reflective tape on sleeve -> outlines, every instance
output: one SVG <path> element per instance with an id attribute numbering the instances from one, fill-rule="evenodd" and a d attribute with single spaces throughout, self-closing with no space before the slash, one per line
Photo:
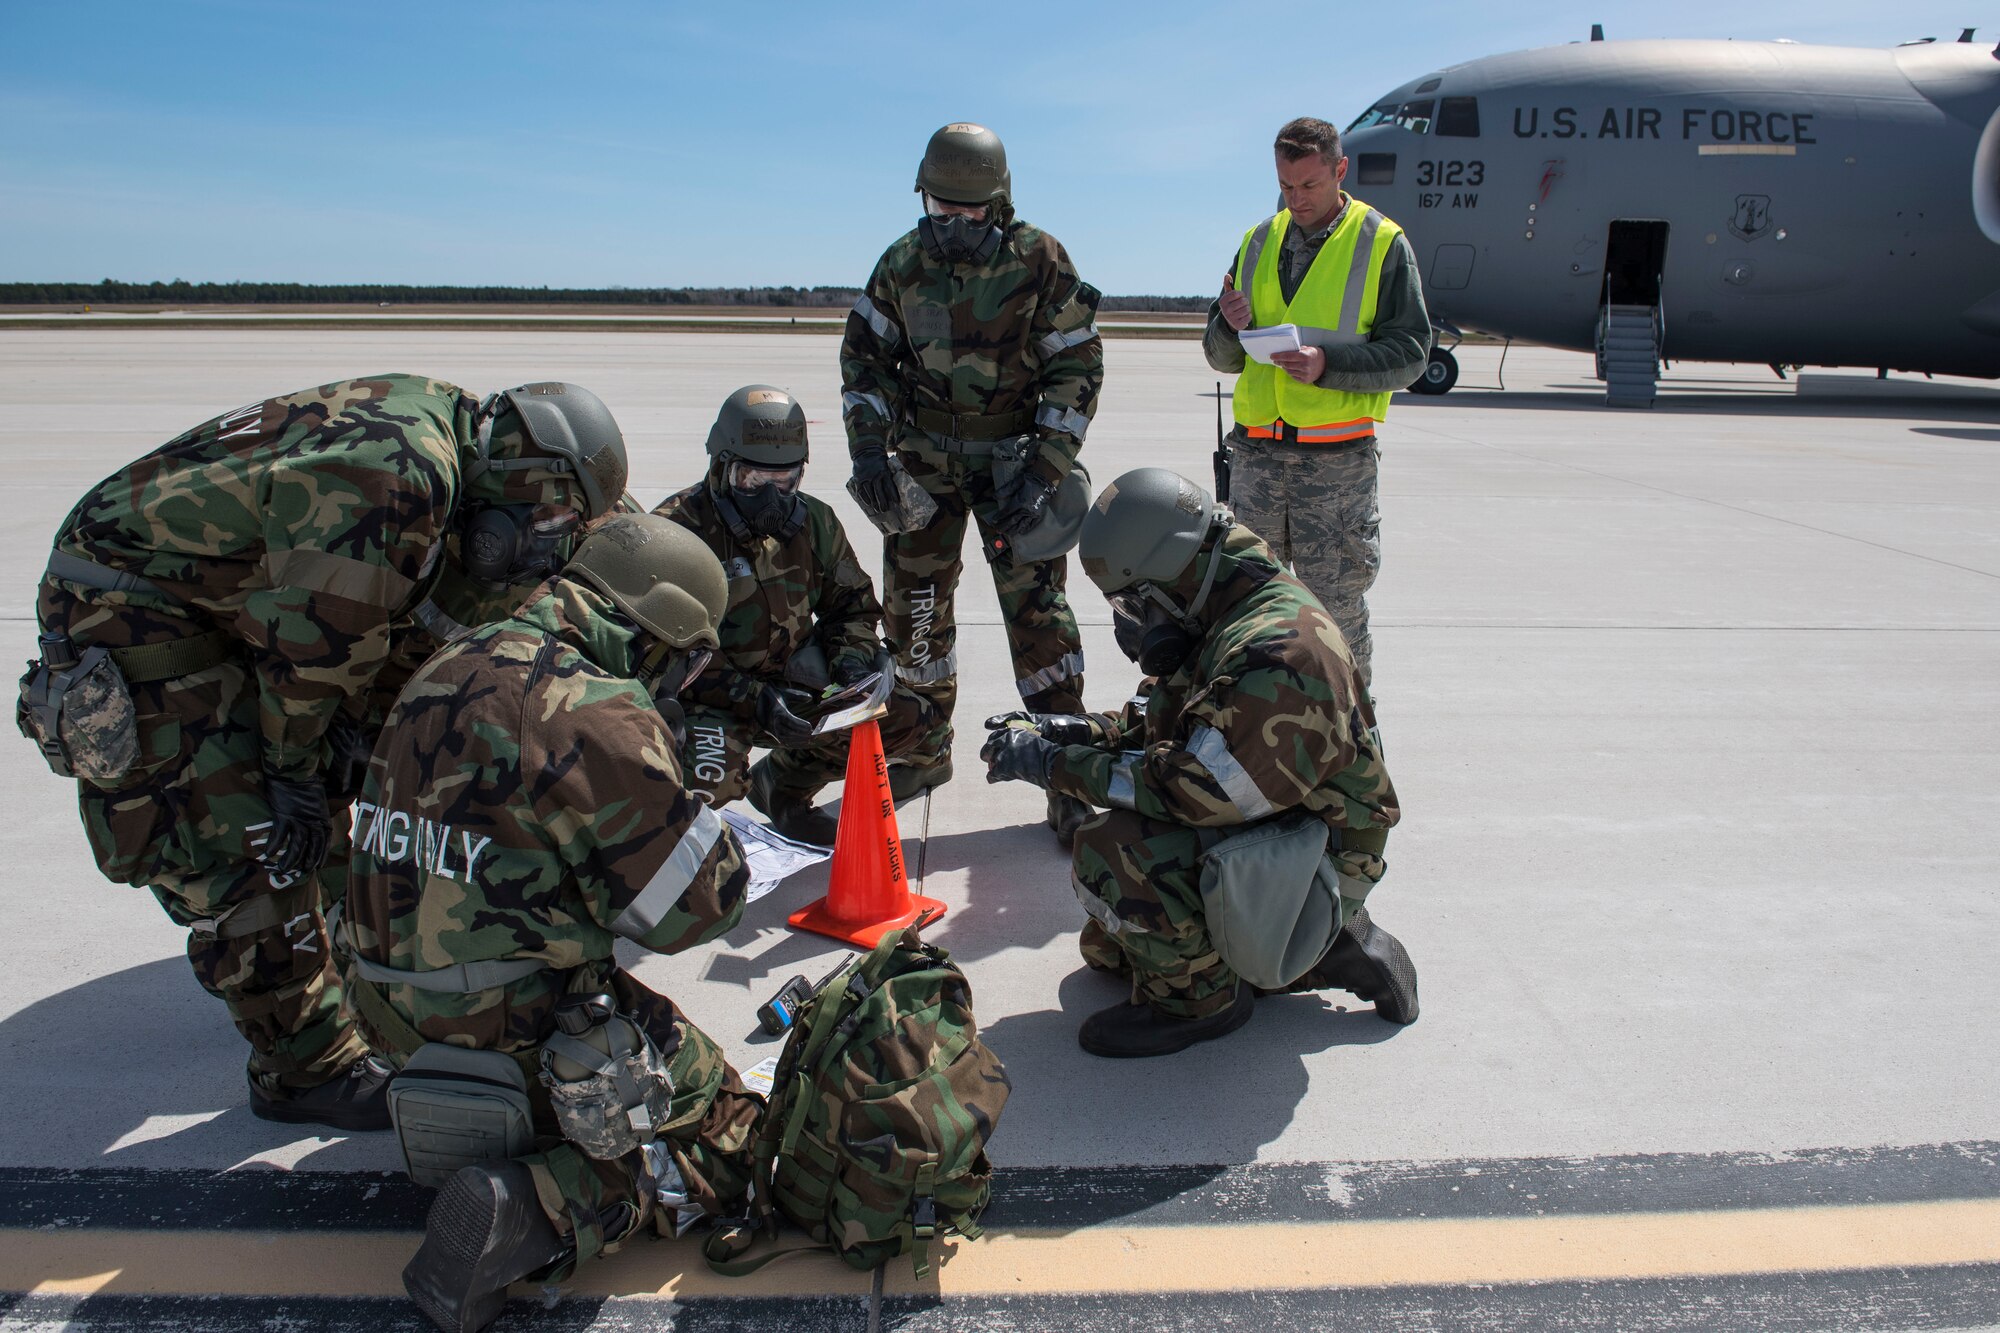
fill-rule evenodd
<path id="1" fill-rule="evenodd" d="M 1017 680 L 1018 691 L 1024 699 L 1047 690 L 1062 681 L 1081 674 L 1084 669 L 1084 659 L 1080 651 L 1067 654 L 1054 664 Z"/>
<path id="2" fill-rule="evenodd" d="M 664 863 L 648 883 L 611 925 L 614 932 L 629 939 L 640 940 L 658 925 L 684 893 L 723 831 L 723 820 L 709 807 L 702 804 L 690 825 Z"/>
<path id="3" fill-rule="evenodd" d="M 1221 733 L 1212 727 L 1203 726 L 1194 733 L 1187 752 L 1210 772 L 1224 793 L 1237 808 L 1246 822 L 1268 816 L 1275 809 L 1231 752 Z"/>
<path id="4" fill-rule="evenodd" d="M 866 294 L 858 298 L 853 309 L 855 313 L 860 315 L 883 343 L 892 349 L 901 341 L 898 327 L 884 315 Z"/>
<path id="5" fill-rule="evenodd" d="M 415 588 L 411 580 L 390 567 L 307 547 L 265 552 L 261 566 L 269 587 L 302 589 L 377 608 L 398 608 L 405 603 Z"/>
<path id="6" fill-rule="evenodd" d="M 1035 414 L 1035 424 L 1070 434 L 1081 442 L 1090 424 L 1090 418 L 1082 413 L 1055 403 L 1043 402 Z"/>
<path id="7" fill-rule="evenodd" d="M 413 618 L 435 637 L 446 643 L 456 642 L 472 632 L 471 628 L 461 623 L 446 613 L 432 600 L 427 598 L 412 611 Z"/>
<path id="8" fill-rule="evenodd" d="M 1067 332 L 1056 330 L 1046 335 L 1037 342 L 1037 348 L 1046 356 L 1051 356 L 1100 336 L 1094 322 L 1085 327 Z"/>
<path id="9" fill-rule="evenodd" d="M 1139 751 L 1126 751 L 1112 766 L 1107 784 L 1106 797 L 1108 804 L 1116 808 L 1131 810 L 1136 810 L 1135 770 L 1142 757 Z"/>
<path id="10" fill-rule="evenodd" d="M 855 391 L 848 391 L 843 394 L 842 401 L 843 411 L 859 406 L 869 408 L 886 420 L 891 416 L 890 408 L 885 398 L 877 394 Z"/>

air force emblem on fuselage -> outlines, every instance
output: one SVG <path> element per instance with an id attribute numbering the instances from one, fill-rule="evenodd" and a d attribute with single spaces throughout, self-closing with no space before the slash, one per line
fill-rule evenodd
<path id="1" fill-rule="evenodd" d="M 1741 240 L 1750 241 L 1757 239 L 1770 230 L 1770 196 L 1758 194 L 1740 194 L 1736 196 L 1734 213 L 1729 226 L 1730 232 Z"/>

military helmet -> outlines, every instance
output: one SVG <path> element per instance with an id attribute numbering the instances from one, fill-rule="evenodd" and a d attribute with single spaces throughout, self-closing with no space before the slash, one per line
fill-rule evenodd
<path id="1" fill-rule="evenodd" d="M 563 573 L 596 587 L 647 632 L 676 649 L 718 646 L 717 628 L 728 605 L 727 579 L 716 557 L 699 537 L 668 518 L 646 513 L 611 515 L 589 531 Z"/>
<path id="2" fill-rule="evenodd" d="M 1078 548 L 1084 572 L 1106 594 L 1146 581 L 1162 587 L 1172 584 L 1190 565 L 1215 523 L 1227 519 L 1227 511 L 1192 481 L 1164 468 L 1140 468 L 1121 475 L 1101 492 L 1083 519 Z"/>
<path id="3" fill-rule="evenodd" d="M 575 477 L 583 494 L 586 519 L 607 515 L 626 491 L 628 462 L 622 433 L 605 403 L 590 390 L 560 381 L 524 384 L 491 397 L 481 406 L 486 418 L 474 457 L 467 467 L 466 480 L 476 495 L 491 490 L 494 499 L 517 500 L 508 473 L 538 472 Z"/>
<path id="4" fill-rule="evenodd" d="M 1008 201 L 1011 194 L 1011 180 L 1004 146 L 995 132 L 976 124 L 961 122 L 946 125 L 934 133 L 928 143 L 916 177 L 915 190 L 946 202 L 971 205 Z"/>
<path id="5" fill-rule="evenodd" d="M 738 389 L 725 400 L 707 438 L 706 447 L 710 459 L 736 459 L 762 467 L 786 467 L 806 462 L 809 454 L 806 417 L 800 404 L 787 392 L 772 386 L 757 384 Z"/>

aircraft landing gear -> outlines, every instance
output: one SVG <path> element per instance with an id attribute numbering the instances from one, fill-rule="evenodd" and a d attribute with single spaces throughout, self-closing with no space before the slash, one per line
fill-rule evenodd
<path id="1" fill-rule="evenodd" d="M 1409 392 L 1426 395 L 1444 395 L 1457 383 L 1459 370 L 1456 358 L 1449 349 L 1436 348 L 1431 351 L 1429 359 L 1419 378 L 1409 386 Z"/>

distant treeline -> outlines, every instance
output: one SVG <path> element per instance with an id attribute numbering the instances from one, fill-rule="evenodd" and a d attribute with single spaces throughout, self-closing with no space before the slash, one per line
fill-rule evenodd
<path id="1" fill-rule="evenodd" d="M 339 284 L 327 285 L 262 282 L 190 283 L 185 281 L 140 283 L 106 279 L 98 283 L 0 283 L 0 304 L 41 305 L 105 304 L 240 305 L 380 304 L 403 305 L 454 305 L 487 303 L 513 305 L 726 306 L 806 308 L 849 308 L 861 291 L 852 287 L 686 288 L 615 288 L 590 289 Z M 1102 309 L 1118 311 L 1198 311 L 1206 308 L 1208 297 L 1137 296 L 1104 298 Z"/>

